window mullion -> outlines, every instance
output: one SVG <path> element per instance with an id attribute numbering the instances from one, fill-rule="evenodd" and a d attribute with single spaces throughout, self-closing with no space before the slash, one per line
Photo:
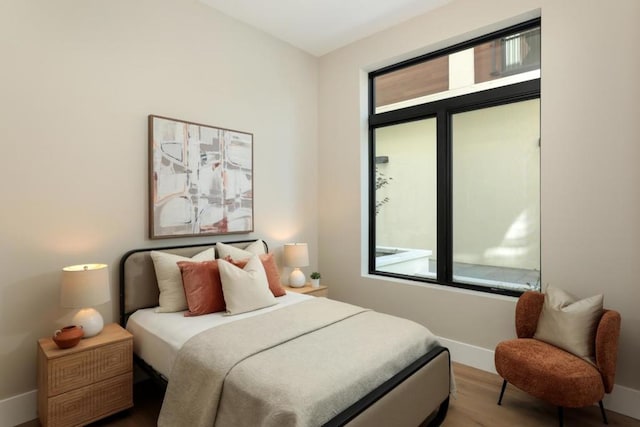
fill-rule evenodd
<path id="1" fill-rule="evenodd" d="M 451 283 L 452 275 L 452 266 L 451 223 L 450 219 L 451 209 L 451 166 L 450 131 L 449 114 L 444 110 L 440 110 L 437 115 L 437 225 L 437 280 L 441 283 Z"/>
<path id="2" fill-rule="evenodd" d="M 375 210 L 376 200 L 375 177 L 375 130 L 371 125 L 369 128 L 369 145 L 368 149 L 369 153 L 368 159 L 369 183 L 368 189 L 369 199 L 369 237 L 368 268 L 367 267 L 368 273 L 373 273 L 375 270 L 376 244 L 376 231 Z"/>
<path id="3" fill-rule="evenodd" d="M 376 246 L 377 242 L 376 233 L 375 208 L 376 204 L 375 171 L 375 128 L 372 123 L 375 109 L 375 99 L 374 80 L 371 76 L 368 81 L 369 99 L 369 122 L 368 139 L 369 143 L 368 150 L 368 176 L 369 216 L 368 233 L 369 247 L 367 263 L 367 270 L 369 274 L 373 273 L 376 269 Z"/>

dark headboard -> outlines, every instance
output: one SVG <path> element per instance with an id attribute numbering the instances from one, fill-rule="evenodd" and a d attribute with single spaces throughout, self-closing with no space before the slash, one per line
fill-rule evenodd
<path id="1" fill-rule="evenodd" d="M 162 251 L 183 256 L 190 257 L 208 248 L 215 248 L 215 242 L 203 244 L 147 248 L 131 250 L 124 254 L 120 261 L 120 275 L 119 279 L 120 299 L 120 324 L 124 327 L 129 316 L 138 309 L 158 306 L 159 292 L 153 262 L 150 255 L 150 251 Z M 258 239 L 222 242 L 243 249 Z M 267 253 L 269 246 L 263 241 Z"/>

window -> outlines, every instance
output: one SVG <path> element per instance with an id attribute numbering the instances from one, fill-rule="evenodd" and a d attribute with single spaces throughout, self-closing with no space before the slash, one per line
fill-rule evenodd
<path id="1" fill-rule="evenodd" d="M 535 20 L 428 55 L 370 73 L 369 160 L 370 200 L 369 273 L 511 295 L 531 289 L 539 290 L 540 278 L 540 20 Z"/>

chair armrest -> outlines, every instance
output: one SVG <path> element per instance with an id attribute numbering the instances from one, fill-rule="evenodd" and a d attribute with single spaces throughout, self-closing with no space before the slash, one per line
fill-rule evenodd
<path id="1" fill-rule="evenodd" d="M 517 302 L 515 319 L 516 329 L 517 338 L 532 338 L 536 331 L 538 320 L 544 301 L 544 294 L 533 291 L 527 291 L 521 295 Z"/>
<path id="2" fill-rule="evenodd" d="M 617 311 L 609 310 L 604 310 L 603 314 L 598 325 L 596 334 L 595 345 L 596 364 L 602 376 L 606 394 L 610 393 L 614 385 L 618 348 L 618 341 L 620 332 L 621 320 L 621 316 Z"/>

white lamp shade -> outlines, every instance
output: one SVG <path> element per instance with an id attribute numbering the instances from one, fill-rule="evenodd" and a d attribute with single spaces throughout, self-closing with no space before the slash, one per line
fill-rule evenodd
<path id="1" fill-rule="evenodd" d="M 308 247 L 306 243 L 293 243 L 289 244 L 284 244 L 284 264 L 289 267 L 304 267 L 309 265 Z"/>
<path id="2" fill-rule="evenodd" d="M 105 303 L 110 300 L 109 277 L 108 266 L 105 264 L 85 264 L 81 265 L 76 265 L 63 268 L 61 288 L 61 306 L 69 308 L 85 308 Z"/>

